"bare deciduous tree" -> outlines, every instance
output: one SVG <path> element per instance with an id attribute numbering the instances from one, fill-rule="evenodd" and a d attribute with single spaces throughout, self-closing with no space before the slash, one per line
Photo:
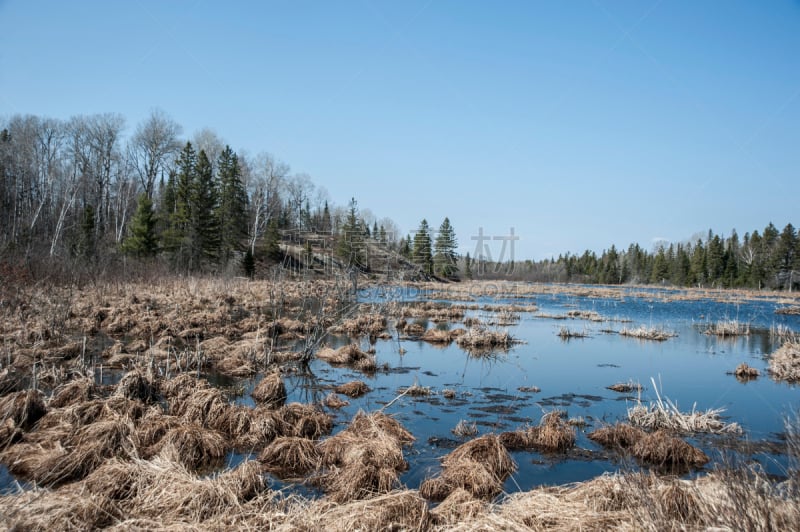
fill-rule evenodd
<path id="1" fill-rule="evenodd" d="M 178 138 L 182 130 L 181 126 L 168 117 L 163 111 L 157 109 L 152 111 L 150 116 L 138 126 L 130 142 L 129 153 L 145 193 L 148 197 L 152 198 L 156 180 L 168 164 L 171 156 L 179 150 L 180 146 Z"/>

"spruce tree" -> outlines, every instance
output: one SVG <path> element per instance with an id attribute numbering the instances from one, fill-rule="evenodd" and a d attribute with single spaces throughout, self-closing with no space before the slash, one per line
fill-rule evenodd
<path id="1" fill-rule="evenodd" d="M 347 266 L 354 266 L 360 268 L 366 268 L 364 253 L 365 242 L 364 241 L 364 229 L 358 218 L 358 208 L 355 198 L 351 198 L 347 214 L 337 239 L 337 255 L 344 261 Z"/>
<path id="2" fill-rule="evenodd" d="M 433 274 L 433 261 L 431 245 L 430 229 L 427 221 L 423 219 L 414 237 L 413 244 L 413 261 L 420 266 L 425 273 L 429 274 Z"/>
<path id="3" fill-rule="evenodd" d="M 435 241 L 433 260 L 436 274 L 446 278 L 452 277 L 458 271 L 456 251 L 457 243 L 454 230 L 447 216 L 442 223 Z"/>
<path id="4" fill-rule="evenodd" d="M 218 195 L 216 184 L 214 179 L 212 166 L 204 150 L 202 150 L 198 153 L 195 179 L 191 186 L 190 199 L 191 225 L 192 268 L 200 268 L 205 261 L 212 261 L 217 258 L 219 249 L 219 229 L 218 220 L 216 215 Z"/>
<path id="5" fill-rule="evenodd" d="M 158 242 L 156 234 L 156 217 L 153 208 L 153 201 L 144 193 L 139 196 L 138 201 L 137 209 L 131 221 L 129 228 L 129 236 L 122 242 L 122 251 L 127 254 L 139 257 L 150 257 L 155 255 L 158 250 Z"/>
<path id="6" fill-rule="evenodd" d="M 280 246 L 280 234 L 278 226 L 278 220 L 274 218 L 268 223 L 264 238 L 264 250 L 267 257 L 272 260 L 277 261 L 282 260 L 283 256 Z"/>
<path id="7" fill-rule="evenodd" d="M 217 210 L 217 221 L 219 225 L 220 259 L 226 263 L 232 256 L 234 252 L 241 249 L 243 240 L 247 237 L 247 208 L 248 198 L 242 179 L 242 174 L 237 154 L 227 145 L 220 155 L 218 159 L 219 202 Z"/>
<path id="8" fill-rule="evenodd" d="M 168 227 L 162 235 L 162 247 L 170 253 L 170 257 L 174 267 L 183 268 L 189 266 L 192 253 L 191 223 L 192 219 L 192 191 L 195 179 L 197 162 L 197 155 L 191 143 L 187 142 L 180 154 L 177 163 L 177 172 L 174 177 L 174 189 L 173 196 L 166 202 L 168 207 L 174 196 L 174 207 L 170 209 Z M 167 191 L 173 188 L 168 183 Z"/>
<path id="9" fill-rule="evenodd" d="M 246 250 L 241 263 L 244 274 L 249 278 L 253 279 L 255 271 L 255 260 L 250 248 L 248 247 Z"/>

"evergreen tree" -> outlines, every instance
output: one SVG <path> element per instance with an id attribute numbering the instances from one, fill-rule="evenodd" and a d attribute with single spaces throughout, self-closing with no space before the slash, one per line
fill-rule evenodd
<path id="1" fill-rule="evenodd" d="M 381 223 L 379 230 L 379 239 L 380 243 L 385 244 L 387 244 L 387 237 L 384 225 L 382 224 Z"/>
<path id="2" fill-rule="evenodd" d="M 219 229 L 218 220 L 216 215 L 218 195 L 212 166 L 205 152 L 201 150 L 198 154 L 194 181 L 191 188 L 190 195 L 192 263 L 191 268 L 200 268 L 205 261 L 217 259 L 219 246 Z"/>
<path id="3" fill-rule="evenodd" d="M 360 268 L 366 268 L 364 249 L 365 247 L 364 236 L 364 231 L 361 223 L 358 217 L 358 208 L 355 198 L 351 198 L 347 214 L 337 239 L 337 255 L 344 260 L 347 266 L 354 266 Z"/>
<path id="4" fill-rule="evenodd" d="M 324 204 L 322 215 L 322 219 L 320 229 L 321 232 L 326 233 L 330 232 L 332 229 L 332 223 L 331 216 L 327 200 L 326 200 Z"/>
<path id="5" fill-rule="evenodd" d="M 798 246 L 798 238 L 796 230 L 790 222 L 785 227 L 778 238 L 773 255 L 773 267 L 781 287 L 787 288 L 791 288 L 790 283 L 794 280 L 792 272 L 796 262 L 796 258 L 795 254 Z"/>
<path id="6" fill-rule="evenodd" d="M 192 218 L 191 206 L 192 194 L 195 179 L 197 162 L 197 155 L 191 143 L 187 142 L 180 154 L 177 163 L 177 172 L 174 176 L 174 188 L 168 182 L 166 195 L 172 195 L 164 202 L 169 209 L 168 213 L 169 219 L 167 228 L 162 234 L 162 247 L 169 252 L 174 266 L 178 268 L 184 268 L 190 264 L 191 248 L 192 244 L 190 231 Z M 172 173 L 169 180 L 173 181 Z M 169 204 L 174 202 L 174 208 Z"/>
<path id="7" fill-rule="evenodd" d="M 446 278 L 452 277 L 458 270 L 456 253 L 457 243 L 454 230 L 447 216 L 442 223 L 435 241 L 433 260 L 436 274 Z"/>
<path id="8" fill-rule="evenodd" d="M 471 260 L 469 252 L 467 252 L 465 256 L 464 264 L 465 264 L 464 270 L 464 274 L 465 278 L 470 279 L 472 279 Z"/>
<path id="9" fill-rule="evenodd" d="M 85 206 L 81 222 L 81 228 L 77 252 L 78 256 L 85 258 L 89 258 L 93 256 L 95 251 L 95 211 L 93 205 L 89 204 Z"/>
<path id="10" fill-rule="evenodd" d="M 706 254 L 705 249 L 701 240 L 698 240 L 692 252 L 690 267 L 690 281 L 694 284 L 702 285 L 707 281 L 706 273 Z"/>
<path id="11" fill-rule="evenodd" d="M 241 263 L 243 272 L 247 277 L 251 279 L 254 277 L 255 269 L 255 260 L 250 248 L 248 247 L 246 250 Z"/>
<path id="12" fill-rule="evenodd" d="M 122 249 L 124 253 L 140 257 L 150 257 L 155 255 L 158 250 L 158 242 L 155 230 L 156 228 L 156 217 L 153 208 L 153 201 L 145 194 L 141 194 L 138 199 L 137 209 L 131 221 L 129 228 L 129 236 L 122 242 Z"/>
<path id="13" fill-rule="evenodd" d="M 278 226 L 278 220 L 274 218 L 268 223 L 264 238 L 264 252 L 268 258 L 274 261 L 279 261 L 284 257 L 280 247 L 280 234 Z"/>
<path id="14" fill-rule="evenodd" d="M 242 174 L 237 154 L 227 145 L 218 158 L 219 204 L 217 210 L 217 220 L 219 225 L 220 255 L 221 260 L 225 262 L 229 260 L 234 252 L 241 249 L 243 240 L 247 237 L 247 208 L 248 198 L 242 179 Z"/>
<path id="15" fill-rule="evenodd" d="M 433 259 L 432 255 L 430 231 L 427 221 L 423 219 L 414 237 L 413 244 L 413 261 L 420 266 L 425 273 L 429 274 L 433 274 Z"/>
<path id="16" fill-rule="evenodd" d="M 406 238 L 401 238 L 399 242 L 399 251 L 400 255 L 410 260 L 412 258 L 412 254 L 409 242 L 410 242 L 410 237 Z"/>

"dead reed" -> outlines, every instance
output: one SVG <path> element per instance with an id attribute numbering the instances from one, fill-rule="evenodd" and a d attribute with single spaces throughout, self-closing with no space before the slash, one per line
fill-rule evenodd
<path id="1" fill-rule="evenodd" d="M 157 395 L 157 387 L 151 377 L 147 376 L 142 370 L 134 370 L 125 374 L 116 386 L 114 393 L 115 396 L 138 400 L 147 403 L 153 400 Z"/>
<path id="2" fill-rule="evenodd" d="M 473 437 L 477 435 L 478 431 L 477 424 L 474 422 L 471 423 L 461 419 L 451 431 L 455 435 L 462 438 L 469 437 Z"/>
<path id="3" fill-rule="evenodd" d="M 745 382 L 752 380 L 758 377 L 760 374 L 759 370 L 750 366 L 743 362 L 736 367 L 733 373 L 737 379 L 737 380 Z"/>
<path id="4" fill-rule="evenodd" d="M 99 396 L 99 389 L 95 384 L 94 379 L 89 377 L 72 380 L 62 384 L 55 389 L 49 403 L 49 408 L 63 408 L 68 406 L 98 398 Z"/>
<path id="5" fill-rule="evenodd" d="M 796 382 L 800 381 L 800 343 L 796 342 L 787 342 L 769 356 L 769 370 L 773 379 L 791 382 Z"/>
<path id="6" fill-rule="evenodd" d="M 420 485 L 420 494 L 427 499 L 434 501 L 443 501 L 456 489 L 461 488 L 476 498 L 488 500 L 500 493 L 504 481 L 517 467 L 496 435 L 484 435 L 461 445 L 442 459 L 442 471 L 439 476 L 427 479 Z"/>
<path id="7" fill-rule="evenodd" d="M 701 467 L 709 461 L 708 456 L 701 450 L 695 447 L 663 430 L 643 435 L 632 447 L 632 454 L 641 461 L 666 471 L 672 472 L 676 471 L 680 472 L 693 468 Z"/>
<path id="8" fill-rule="evenodd" d="M 251 391 L 251 396 L 259 403 L 266 407 L 271 409 L 278 408 L 285 404 L 287 397 L 287 393 L 285 385 L 279 372 L 274 372 L 264 376 L 256 387 Z"/>
<path id="9" fill-rule="evenodd" d="M 639 402 L 632 407 L 628 408 L 628 420 L 634 425 L 649 431 L 665 429 L 684 434 L 700 433 L 721 434 L 729 433 L 734 434 L 740 433 L 742 429 L 736 422 L 726 423 L 719 416 L 725 409 L 709 409 L 705 411 L 696 411 L 696 404 L 692 406 L 692 411 L 687 413 L 681 412 L 675 403 L 666 398 L 662 399 L 655 382 L 655 380 L 651 379 L 657 397 L 657 401 L 647 406 Z"/>
<path id="10" fill-rule="evenodd" d="M 323 404 L 329 408 L 338 409 L 349 405 L 349 402 L 340 398 L 335 392 L 332 392 L 327 395 L 323 401 Z"/>
<path id="11" fill-rule="evenodd" d="M 155 446 L 159 449 L 151 454 L 158 454 L 167 460 L 180 463 L 189 470 L 195 470 L 219 464 L 226 452 L 226 441 L 221 433 L 204 427 L 196 423 L 186 423 L 169 429 Z"/>
<path id="12" fill-rule="evenodd" d="M 265 465 L 267 470 L 282 479 L 298 479 L 319 468 L 321 464 L 321 456 L 314 441 L 304 438 L 289 436 L 281 436 L 272 441 L 258 456 L 258 461 Z"/>
<path id="13" fill-rule="evenodd" d="M 516 431 L 504 432 L 500 434 L 500 442 L 510 450 L 534 449 L 545 452 L 563 452 L 574 446 L 575 440 L 575 430 L 562 416 L 560 411 L 553 411 L 544 415 L 537 427 L 527 427 Z"/>
<path id="14" fill-rule="evenodd" d="M 708 324 L 700 329 L 703 334 L 721 337 L 725 337 L 746 336 L 750 334 L 750 327 L 749 323 L 740 322 L 734 319 L 730 319 Z"/>
<path id="15" fill-rule="evenodd" d="M 0 397 L 0 419 L 4 420 L 9 419 L 13 421 L 15 425 L 25 430 L 29 429 L 41 418 L 47 413 L 47 410 L 42 393 L 35 390 L 29 390 L 16 392 Z"/>
<path id="16" fill-rule="evenodd" d="M 678 335 L 675 333 L 659 327 L 647 327 L 643 325 L 637 328 L 624 328 L 619 331 L 619 335 L 623 336 L 646 340 L 663 341 Z"/>
<path id="17" fill-rule="evenodd" d="M 587 435 L 589 439 L 607 448 L 628 450 L 638 443 L 646 434 L 643 430 L 628 424 L 619 422 L 613 425 L 602 427 L 594 431 Z"/>
<path id="18" fill-rule="evenodd" d="M 362 381 L 358 380 L 354 380 L 340 385 L 334 389 L 336 393 L 342 394 L 352 398 L 357 398 L 362 396 L 371 391 L 368 385 Z"/>

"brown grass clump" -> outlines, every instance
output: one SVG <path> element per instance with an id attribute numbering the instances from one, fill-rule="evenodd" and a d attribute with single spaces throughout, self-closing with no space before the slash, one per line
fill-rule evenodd
<path id="1" fill-rule="evenodd" d="M 749 366 L 743 362 L 738 365 L 734 371 L 734 374 L 737 379 L 741 381 L 747 381 L 752 380 L 758 377 L 760 373 L 757 369 Z"/>
<path id="2" fill-rule="evenodd" d="M 504 481 L 517 467 L 496 435 L 485 435 L 461 445 L 442 459 L 443 469 L 440 476 L 424 481 L 420 487 L 420 494 L 427 499 L 437 501 L 443 500 L 458 488 L 462 488 L 476 498 L 489 499 L 500 493 Z"/>
<path id="3" fill-rule="evenodd" d="M 454 337 L 450 331 L 436 328 L 432 328 L 425 331 L 422 335 L 420 339 L 427 342 L 431 343 L 440 344 L 447 344 L 453 341 Z"/>
<path id="4" fill-rule="evenodd" d="M 735 336 L 746 336 L 750 334 L 750 325 L 747 323 L 743 323 L 736 320 L 726 320 L 709 324 L 702 330 L 703 334 L 722 337 Z"/>
<path id="5" fill-rule="evenodd" d="M 618 332 L 622 336 L 631 337 L 645 340 L 664 341 L 670 338 L 677 336 L 677 334 L 662 328 L 641 326 L 638 328 L 624 328 Z"/>
<path id="6" fill-rule="evenodd" d="M 623 393 L 642 392 L 643 388 L 641 384 L 630 381 L 626 383 L 616 383 L 605 388 L 619 393 Z"/>
<path id="7" fill-rule="evenodd" d="M 73 380 L 61 385 L 54 390 L 53 395 L 49 403 L 49 408 L 61 408 L 93 399 L 97 398 L 99 391 L 92 377 L 87 377 Z"/>
<path id="8" fill-rule="evenodd" d="M 444 389 L 442 392 L 443 397 L 447 399 L 454 399 L 457 395 L 455 390 L 451 389 Z"/>
<path id="9" fill-rule="evenodd" d="M 640 429 L 625 423 L 617 423 L 614 425 L 608 426 L 598 429 L 587 435 L 589 439 L 607 448 L 620 449 L 628 449 L 632 447 L 647 434 Z"/>
<path id="10" fill-rule="evenodd" d="M 498 348 L 502 348 L 507 349 L 519 342 L 506 331 L 491 330 L 480 327 L 471 327 L 468 331 L 458 337 L 456 340 L 458 346 L 471 352 L 476 352 L 491 351 Z"/>
<path id="11" fill-rule="evenodd" d="M 632 448 L 632 454 L 642 461 L 668 471 L 680 471 L 705 465 L 709 460 L 708 456 L 701 450 L 672 435 L 665 431 L 660 430 L 653 433 L 644 435 Z"/>
<path id="12" fill-rule="evenodd" d="M 340 385 L 335 388 L 335 392 L 353 398 L 357 398 L 362 396 L 371 391 L 368 385 L 362 381 L 355 380 Z"/>
<path id="13" fill-rule="evenodd" d="M 125 500 L 130 498 L 134 495 L 138 478 L 136 465 L 130 461 L 124 461 L 117 458 L 107 460 L 85 478 L 82 484 L 92 494 L 104 495 L 113 500 Z"/>
<path id="14" fill-rule="evenodd" d="M 283 479 L 293 479 L 300 478 L 320 467 L 321 457 L 316 445 L 313 441 L 309 439 L 289 436 L 282 436 L 277 438 L 271 443 L 259 454 L 258 459 L 266 468 L 270 472 Z"/>
<path id="15" fill-rule="evenodd" d="M 228 403 L 227 399 L 221 391 L 215 388 L 200 387 L 192 393 L 184 397 L 177 396 L 169 400 L 170 414 L 181 417 L 187 422 L 193 422 L 203 426 L 210 426 L 210 423 L 224 415 L 228 407 Z"/>
<path id="16" fill-rule="evenodd" d="M 117 456 L 126 457 L 135 457 L 137 444 L 135 429 L 130 420 L 119 418 L 99 421 L 80 428 L 60 441 L 38 444 L 20 443 L 3 452 L 2 459 L 12 473 L 21 478 L 34 481 L 39 485 L 48 486 L 58 485 L 83 478 L 101 464 L 105 459 Z"/>
<path id="17" fill-rule="evenodd" d="M 552 411 L 543 416 L 538 426 L 510 432 L 501 433 L 500 438 L 501 443 L 510 450 L 534 449 L 545 452 L 564 452 L 575 445 L 575 429 L 561 417 L 561 411 Z"/>
<path id="18" fill-rule="evenodd" d="M 14 424 L 19 427 L 26 430 L 31 428 L 35 423 L 47 413 L 47 409 L 41 392 L 34 390 L 15 392 L 0 398 L 0 419 L 4 420 L 9 419 L 13 420 Z"/>
<path id="19" fill-rule="evenodd" d="M 477 435 L 478 431 L 477 426 L 475 422 L 470 423 L 462 419 L 456 425 L 451 431 L 455 435 L 459 437 L 472 437 Z"/>
<path id="20" fill-rule="evenodd" d="M 430 387 L 421 386 L 415 381 L 411 386 L 404 388 L 399 389 L 399 393 L 410 396 L 415 397 L 423 397 L 431 395 L 431 391 Z"/>
<path id="21" fill-rule="evenodd" d="M 274 417 L 279 423 L 279 431 L 280 435 L 301 437 L 311 439 L 317 439 L 330 433 L 333 425 L 331 416 L 312 405 L 297 403 L 289 403 L 277 410 Z"/>
<path id="22" fill-rule="evenodd" d="M 791 382 L 796 382 L 800 381 L 800 343 L 794 342 L 786 342 L 778 349 L 770 355 L 769 364 L 769 370 L 772 377 L 776 380 L 781 380 Z"/>
<path id="23" fill-rule="evenodd" d="M 274 372 L 267 375 L 266 374 L 252 392 L 251 395 L 256 401 L 268 408 L 278 408 L 286 403 L 287 393 L 285 385 L 279 372 Z"/>
<path id="24" fill-rule="evenodd" d="M 788 307 L 783 307 L 775 309 L 775 314 L 784 315 L 800 315 L 800 306 L 786 306 Z"/>
<path id="25" fill-rule="evenodd" d="M 157 445 L 169 431 L 182 425 L 183 421 L 179 417 L 167 415 L 148 415 L 138 424 L 137 431 L 137 435 L 140 446 L 140 456 L 147 459 L 159 449 Z"/>
<path id="26" fill-rule="evenodd" d="M 332 392 L 326 396 L 323 402 L 324 405 L 330 408 L 337 409 L 341 408 L 350 404 L 349 402 L 340 398 L 335 392 Z"/>
<path id="27" fill-rule="evenodd" d="M 541 392 L 541 388 L 537 386 L 521 386 L 517 388 L 517 390 L 524 393 L 537 393 Z"/>
<path id="28" fill-rule="evenodd" d="M 10 445 L 17 442 L 22 437 L 22 431 L 17 428 L 13 420 L 10 418 L 0 422 L 0 452 Z"/>
<path id="29" fill-rule="evenodd" d="M 357 344 L 348 344 L 335 350 L 326 347 L 317 352 L 317 357 L 331 364 L 338 365 L 347 365 L 354 364 L 361 360 L 371 358 L 368 353 L 361 350 Z"/>
<path id="30" fill-rule="evenodd" d="M 191 470 L 195 470 L 220 463 L 226 452 L 226 444 L 225 439 L 221 433 L 203 427 L 195 423 L 188 423 L 174 427 L 167 431 L 157 444 L 158 449 L 157 454 L 167 459 L 178 462 Z"/>
<path id="31" fill-rule="evenodd" d="M 413 442 L 413 436 L 394 419 L 380 412 L 369 414 L 359 412 L 344 430 L 320 443 L 318 448 L 324 470 L 314 479 L 325 491 L 330 499 L 339 503 L 373 497 L 379 494 L 387 493 L 398 486 L 398 473 L 405 470 L 408 466 L 402 455 L 402 446 Z"/>
<path id="32" fill-rule="evenodd" d="M 189 373 L 182 373 L 166 381 L 161 383 L 160 390 L 164 397 L 170 401 L 183 399 L 200 389 L 208 388 L 210 384 L 204 379 L 200 379 Z"/>
<path id="33" fill-rule="evenodd" d="M 236 434 L 231 434 L 236 449 L 253 450 L 261 449 L 286 431 L 285 424 L 278 411 L 261 408 L 251 409 L 243 406 L 231 405 L 237 411 L 230 415 L 232 419 L 246 419 L 246 427 L 242 426 Z"/>
<path id="34" fill-rule="evenodd" d="M 462 488 L 456 488 L 435 508 L 431 512 L 431 516 L 435 524 L 441 526 L 456 525 L 456 524 L 469 522 L 485 512 L 486 510 L 486 502 L 477 499 L 468 491 Z"/>
<path id="35" fill-rule="evenodd" d="M 338 531 L 369 530 L 429 530 L 430 516 L 427 502 L 414 490 L 395 490 L 384 494 L 379 494 L 367 499 L 338 503 L 325 499 L 310 502 L 297 500 L 286 512 L 285 523 L 280 527 L 271 523 L 273 528 L 284 528 L 288 530 L 327 530 Z"/>
<path id="36" fill-rule="evenodd" d="M 157 394 L 157 390 L 151 378 L 139 370 L 134 370 L 124 375 L 117 385 L 114 394 L 116 396 L 139 400 L 145 403 L 149 402 L 155 398 Z"/>

